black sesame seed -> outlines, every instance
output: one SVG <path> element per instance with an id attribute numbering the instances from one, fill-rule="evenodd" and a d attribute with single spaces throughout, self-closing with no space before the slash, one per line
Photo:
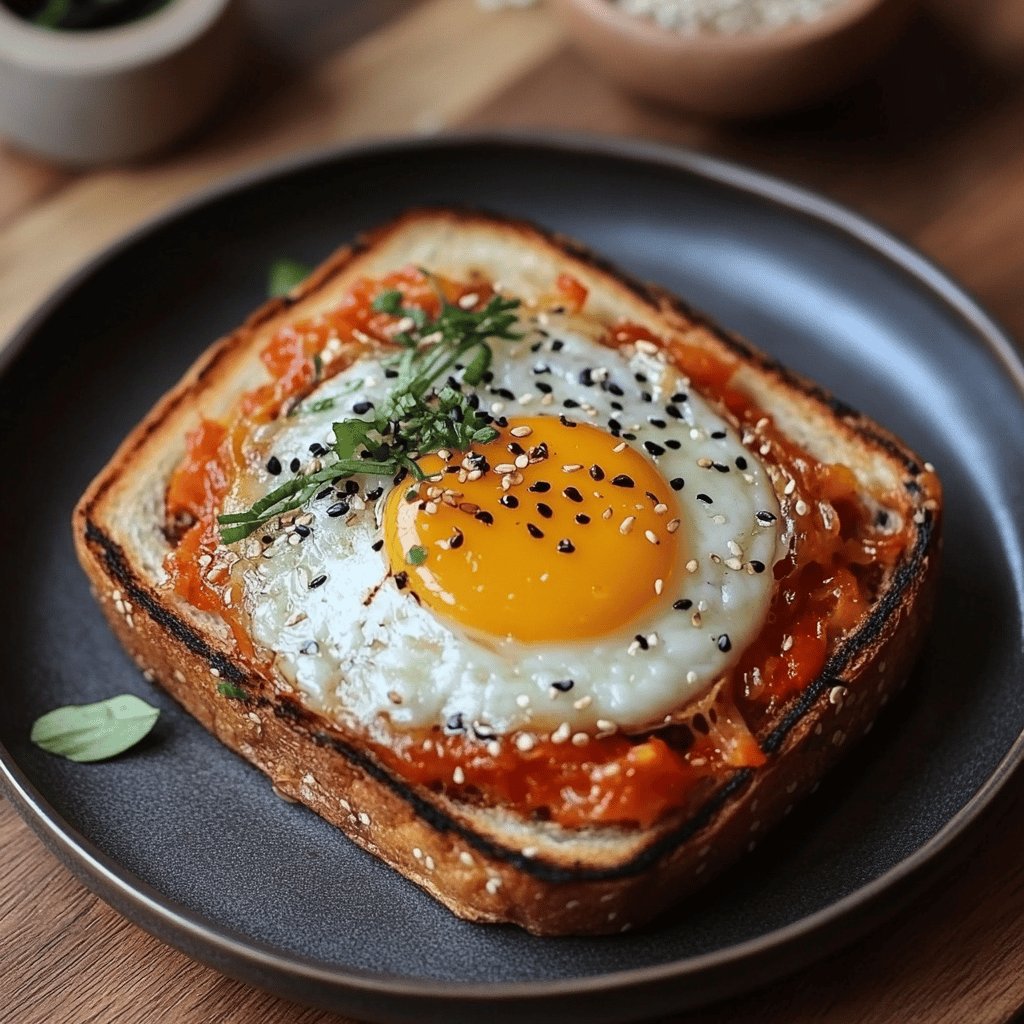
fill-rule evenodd
<path id="1" fill-rule="evenodd" d="M 343 500 L 339 500 L 330 506 L 327 510 L 327 515 L 331 517 L 338 517 L 346 514 L 349 512 L 350 508 L 349 504 Z"/>
<path id="2" fill-rule="evenodd" d="M 564 693 L 570 691 L 574 686 L 574 680 L 570 679 L 562 680 L 553 681 L 551 685 L 557 691 Z"/>
<path id="3" fill-rule="evenodd" d="M 617 418 L 610 418 L 608 421 L 608 428 L 612 433 L 617 435 L 622 429 L 622 424 Z"/>
<path id="4" fill-rule="evenodd" d="M 315 457 L 321 457 L 327 453 L 327 449 L 320 442 L 315 442 L 309 445 L 309 452 Z"/>
<path id="5" fill-rule="evenodd" d="M 563 415 L 559 415 L 559 420 L 562 425 L 568 428 L 575 428 L 578 424 L 574 421 L 569 419 Z"/>
<path id="6" fill-rule="evenodd" d="M 670 438 L 665 440 L 665 444 L 667 448 L 674 450 L 679 450 L 681 447 L 681 443 L 678 439 L 674 438 Z"/>
<path id="7" fill-rule="evenodd" d="M 574 409 L 579 407 L 580 403 L 573 399 L 565 399 L 562 403 L 563 406 L 568 409 Z"/>
<path id="8" fill-rule="evenodd" d="M 588 387 L 593 385 L 592 370 L 591 368 L 586 368 L 579 373 L 578 380 L 580 384 Z"/>
<path id="9" fill-rule="evenodd" d="M 261 542 L 265 545 L 271 544 L 275 538 L 269 535 L 265 535 L 261 537 Z"/>
<path id="10" fill-rule="evenodd" d="M 516 396 L 514 394 L 511 390 L 504 388 L 494 389 L 494 394 L 498 395 L 498 396 L 507 400 L 514 400 Z"/>
<path id="11" fill-rule="evenodd" d="M 457 549 L 461 547 L 464 541 L 464 535 L 460 530 L 456 529 L 449 541 L 449 547 L 452 549 Z"/>
<path id="12" fill-rule="evenodd" d="M 571 501 L 582 504 L 583 498 L 578 489 L 572 486 L 570 486 L 563 489 L 563 495 Z"/>
<path id="13" fill-rule="evenodd" d="M 446 731 L 454 732 L 465 732 L 462 713 L 457 713 L 448 717 L 445 724 Z"/>
<path id="14" fill-rule="evenodd" d="M 551 487 L 550 483 L 539 479 L 527 488 L 532 492 L 537 493 L 545 493 L 549 491 Z"/>
<path id="15" fill-rule="evenodd" d="M 506 508 L 513 509 L 517 508 L 519 504 L 518 498 L 510 494 L 505 494 L 499 499 L 499 503 Z"/>
<path id="16" fill-rule="evenodd" d="M 621 435 L 623 439 L 632 441 L 636 439 L 636 434 L 630 432 L 626 432 Z"/>
<path id="17" fill-rule="evenodd" d="M 677 408 L 674 404 L 667 404 L 665 408 L 666 413 L 673 418 L 678 419 L 683 419 L 683 412 Z"/>
<path id="18" fill-rule="evenodd" d="M 372 551 L 379 552 L 383 547 L 384 543 L 384 539 L 379 539 L 371 545 Z"/>
<path id="19" fill-rule="evenodd" d="M 560 339 L 554 339 L 551 344 L 551 350 L 556 352 L 561 351 L 564 347 L 564 341 Z"/>
<path id="20" fill-rule="evenodd" d="M 319 587 L 328 580 L 326 574 L 320 574 L 309 582 L 308 586 L 311 590 Z"/>
<path id="21" fill-rule="evenodd" d="M 282 466 L 280 460 L 275 456 L 271 456 L 266 463 L 266 468 L 269 473 L 274 476 L 279 475 L 282 471 Z"/>
<path id="22" fill-rule="evenodd" d="M 365 496 L 368 501 L 375 501 L 381 497 L 383 493 L 383 487 L 379 486 L 369 491 L 367 491 Z"/>
<path id="23" fill-rule="evenodd" d="M 401 484 L 408 474 L 408 470 L 403 467 L 397 472 L 393 478 L 393 483 L 396 487 Z"/>
<path id="24" fill-rule="evenodd" d="M 544 394 L 549 394 L 553 391 L 553 387 L 548 383 L 541 381 L 537 381 L 535 384 L 536 390 Z"/>
<path id="25" fill-rule="evenodd" d="M 311 531 L 309 527 L 303 524 L 296 524 L 293 531 L 300 537 L 304 539 L 310 535 Z"/>
<path id="26" fill-rule="evenodd" d="M 715 470 L 721 473 L 726 473 L 730 472 L 730 467 L 726 465 L 716 462 L 712 464 L 712 465 Z"/>
<path id="27" fill-rule="evenodd" d="M 549 365 L 542 363 L 538 363 L 534 365 L 532 372 L 537 375 L 546 374 L 551 374 L 551 368 Z"/>
<path id="28" fill-rule="evenodd" d="M 670 481 L 670 485 L 674 491 L 678 491 L 684 488 L 685 483 L 684 479 L 680 477 L 676 477 Z"/>
<path id="29" fill-rule="evenodd" d="M 637 634 L 633 637 L 635 641 L 641 649 L 645 651 L 649 649 L 649 643 L 646 637 L 641 634 Z"/>
<path id="30" fill-rule="evenodd" d="M 385 377 L 389 379 L 394 379 L 398 377 L 400 373 L 396 370 L 391 368 L 386 368 L 384 372 L 385 372 Z"/>
<path id="31" fill-rule="evenodd" d="M 544 503 L 537 503 L 536 507 L 539 514 L 545 518 L 551 518 L 553 514 L 552 508 Z"/>
<path id="32" fill-rule="evenodd" d="M 315 500 L 321 500 L 325 498 L 333 492 L 333 488 L 331 486 L 327 486 L 318 492 L 315 496 Z"/>
<path id="33" fill-rule="evenodd" d="M 491 525 L 494 521 L 493 515 L 489 512 L 485 510 L 479 510 L 474 515 L 475 519 L 482 522 L 486 525 Z"/>
<path id="34" fill-rule="evenodd" d="M 289 468 L 292 473 L 297 473 L 301 467 L 301 461 L 296 457 L 291 460 L 289 464 Z"/>
<path id="35" fill-rule="evenodd" d="M 394 577 L 397 588 L 400 590 L 404 589 L 408 584 L 408 573 L 404 571 L 400 571 Z"/>
<path id="36" fill-rule="evenodd" d="M 665 420 L 655 417 L 648 417 L 648 422 L 652 425 L 659 429 L 664 429 L 668 426 Z"/>
<path id="37" fill-rule="evenodd" d="M 557 551 L 561 553 L 572 553 L 575 551 L 575 547 L 570 539 L 561 539 L 557 545 Z"/>
<path id="38" fill-rule="evenodd" d="M 508 451 L 514 455 L 521 455 L 526 453 L 523 447 L 516 442 L 511 442 L 506 446 Z"/>
<path id="39" fill-rule="evenodd" d="M 648 377 L 642 373 L 638 372 L 634 374 L 634 379 L 639 383 L 648 383 Z"/>
<path id="40" fill-rule="evenodd" d="M 758 560 L 752 560 L 748 563 L 755 573 L 759 574 L 764 572 L 766 567 L 764 563 Z"/>
<path id="41" fill-rule="evenodd" d="M 732 646 L 728 634 L 723 633 L 718 637 L 716 642 L 719 650 L 724 653 L 730 651 Z"/>
<path id="42" fill-rule="evenodd" d="M 743 456 L 739 456 L 734 460 L 736 467 L 742 471 L 745 471 L 748 467 L 747 460 Z"/>
<path id="43" fill-rule="evenodd" d="M 698 493 L 696 496 L 698 501 L 699 500 L 707 504 L 714 503 L 711 497 L 704 493 Z"/>
<path id="44" fill-rule="evenodd" d="M 762 510 L 757 512 L 756 513 L 756 517 L 761 523 L 770 524 L 776 520 L 776 516 L 772 513 L 766 510 Z"/>
<path id="45" fill-rule="evenodd" d="M 648 391 L 641 391 L 641 397 L 642 401 L 647 402 L 653 402 L 653 394 Z"/>
<path id="46" fill-rule="evenodd" d="M 499 427 L 503 428 L 507 427 L 509 422 L 506 416 L 499 416 L 494 420 L 494 424 Z"/>
<path id="47" fill-rule="evenodd" d="M 684 402 L 688 400 L 688 396 L 686 393 L 678 392 L 671 396 L 671 402 Z"/>
<path id="48" fill-rule="evenodd" d="M 589 474 L 592 479 L 596 481 L 600 481 L 604 479 L 605 475 L 604 471 L 598 464 L 594 464 L 589 469 Z"/>
<path id="49" fill-rule="evenodd" d="M 619 474 L 612 478 L 611 483 L 615 486 L 626 488 L 631 488 L 634 486 L 634 482 L 632 478 L 625 474 Z"/>
<path id="50" fill-rule="evenodd" d="M 689 610 L 693 604 L 692 600 L 683 598 L 685 599 L 680 599 L 674 602 L 672 607 L 676 610 L 683 611 Z"/>
<path id="51" fill-rule="evenodd" d="M 527 530 L 532 537 L 536 539 L 541 539 L 545 536 L 538 527 L 532 523 L 527 523 Z"/>
<path id="52" fill-rule="evenodd" d="M 720 440 L 721 439 L 725 439 L 727 435 L 726 431 L 722 430 L 717 430 L 709 434 L 711 438 Z"/>
<path id="53" fill-rule="evenodd" d="M 354 404 L 352 408 L 355 414 L 360 415 L 367 413 L 374 408 L 374 404 L 371 401 L 366 400 L 360 401 Z"/>
<path id="54" fill-rule="evenodd" d="M 584 513 L 578 513 L 574 518 L 577 523 L 581 525 L 585 525 L 589 524 L 591 520 L 590 516 Z"/>
<path id="55" fill-rule="evenodd" d="M 648 452 L 648 453 L 654 456 L 659 456 L 665 454 L 665 448 L 657 443 L 650 441 L 644 441 L 644 447 Z"/>
<path id="56" fill-rule="evenodd" d="M 344 489 L 345 493 L 351 496 L 357 494 L 359 490 L 359 483 L 351 478 L 345 481 Z"/>
<path id="57" fill-rule="evenodd" d="M 622 412 L 624 407 L 621 402 L 615 401 L 611 401 L 610 405 L 613 410 L 620 412 Z"/>
<path id="58" fill-rule="evenodd" d="M 615 382 L 606 382 L 605 389 L 608 392 L 616 396 L 623 396 L 624 392 L 623 388 Z"/>

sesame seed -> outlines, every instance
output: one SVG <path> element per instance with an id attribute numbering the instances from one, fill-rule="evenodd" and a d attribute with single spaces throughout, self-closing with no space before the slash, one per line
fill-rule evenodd
<path id="1" fill-rule="evenodd" d="M 684 479 L 680 477 L 676 477 L 670 481 L 670 485 L 674 491 L 678 491 L 684 488 L 685 483 Z"/>
<path id="2" fill-rule="evenodd" d="M 713 504 L 713 499 L 705 493 L 698 493 L 696 496 L 698 500 L 706 504 Z"/>
<path id="3" fill-rule="evenodd" d="M 684 611 L 689 610 L 692 606 L 692 601 L 684 598 L 685 599 L 680 599 L 674 602 L 672 606 L 674 610 Z"/>
<path id="4" fill-rule="evenodd" d="M 719 635 L 716 641 L 716 644 L 720 652 L 726 653 L 731 650 L 732 646 L 731 641 L 728 634 L 724 633 Z"/>
<path id="5" fill-rule="evenodd" d="M 525 453 L 516 457 L 515 462 L 515 467 L 518 469 L 524 469 L 529 465 L 530 461 L 529 457 Z"/>
<path id="6" fill-rule="evenodd" d="M 301 461 L 297 458 L 293 458 L 289 464 L 289 468 L 292 473 L 297 473 L 301 467 Z"/>
<path id="7" fill-rule="evenodd" d="M 699 566 L 697 559 L 690 559 L 686 564 L 685 568 L 688 572 L 693 573 L 697 573 Z"/>
<path id="8" fill-rule="evenodd" d="M 582 464 L 577 464 L 573 463 L 571 464 L 565 464 L 562 466 L 563 472 L 570 473 L 575 472 L 583 468 Z"/>
<path id="9" fill-rule="evenodd" d="M 575 547 L 570 539 L 564 538 L 557 543 L 557 551 L 561 553 L 572 553 L 575 551 Z"/>
<path id="10" fill-rule="evenodd" d="M 266 463 L 266 468 L 269 473 L 274 476 L 279 475 L 282 471 L 282 466 L 280 460 L 275 456 L 271 456 Z"/>
<path id="11" fill-rule="evenodd" d="M 660 544 L 660 541 L 656 533 L 650 530 L 645 530 L 645 539 L 649 542 L 654 545 Z"/>
<path id="12" fill-rule="evenodd" d="M 625 442 L 621 442 L 612 448 L 613 453 L 619 453 L 623 451 L 627 446 Z"/>
<path id="13" fill-rule="evenodd" d="M 614 486 L 625 488 L 630 488 L 634 487 L 634 482 L 632 478 L 625 474 L 617 474 L 611 481 Z"/>
<path id="14" fill-rule="evenodd" d="M 321 586 L 326 582 L 327 578 L 326 574 L 320 574 L 310 581 L 308 585 L 309 589 L 316 589 Z"/>
<path id="15" fill-rule="evenodd" d="M 465 781 L 465 772 L 461 766 L 457 766 L 453 769 L 452 778 L 453 782 L 457 785 L 462 785 Z"/>
<path id="16" fill-rule="evenodd" d="M 346 501 L 340 500 L 333 504 L 326 510 L 329 517 L 335 518 L 346 514 L 351 510 L 349 505 Z"/>
<path id="17" fill-rule="evenodd" d="M 654 506 L 654 510 L 655 514 L 660 515 L 664 515 L 668 511 L 668 507 L 666 504 L 659 502 Z"/>
<path id="18" fill-rule="evenodd" d="M 567 692 L 574 687 L 574 680 L 570 679 L 565 680 L 557 680 L 551 683 L 551 686 L 557 691 L 563 693 Z"/>
<path id="19" fill-rule="evenodd" d="M 557 744 L 563 743 L 569 739 L 571 731 L 569 724 L 563 721 L 551 734 L 550 739 L 552 743 Z"/>
<path id="20" fill-rule="evenodd" d="M 572 486 L 570 486 L 563 489 L 563 494 L 566 498 L 575 503 L 582 503 L 583 498 L 578 489 Z"/>
<path id="21" fill-rule="evenodd" d="M 764 563 L 758 560 L 751 560 L 747 563 L 755 574 L 759 574 L 764 572 L 766 567 Z"/>
<path id="22" fill-rule="evenodd" d="M 526 524 L 527 530 L 532 537 L 536 539 L 541 539 L 544 537 L 544 533 L 534 524 L 529 522 Z"/>
<path id="23" fill-rule="evenodd" d="M 491 525 L 494 521 L 493 515 L 489 512 L 485 510 L 479 510 L 474 515 L 475 519 L 482 522 L 486 525 Z"/>
<path id="24" fill-rule="evenodd" d="M 589 741 L 589 737 L 586 733 L 580 732 L 576 732 L 572 737 L 571 743 L 576 746 L 585 746 Z"/>
<path id="25" fill-rule="evenodd" d="M 620 524 L 619 528 L 619 532 L 624 535 L 629 535 L 636 520 L 636 516 L 626 516 Z"/>
<path id="26" fill-rule="evenodd" d="M 515 437 L 520 438 L 530 436 L 533 432 L 532 428 L 527 425 L 520 425 L 510 429 L 510 434 Z"/>
<path id="27" fill-rule="evenodd" d="M 578 513 L 574 518 L 577 523 L 581 525 L 585 525 L 589 524 L 591 520 L 590 516 L 583 513 Z"/>
<path id="28" fill-rule="evenodd" d="M 528 733 L 520 733 L 515 740 L 515 746 L 522 752 L 528 752 L 534 748 L 536 744 L 536 740 L 534 736 Z"/>
<path id="29" fill-rule="evenodd" d="M 516 467 L 514 463 L 500 463 L 494 466 L 494 472 L 503 475 L 513 473 L 517 467 Z"/>
<path id="30" fill-rule="evenodd" d="M 519 500 L 513 495 L 509 494 L 505 494 L 499 499 L 499 503 L 506 508 L 514 509 L 519 506 Z"/>
<path id="31" fill-rule="evenodd" d="M 653 456 L 662 456 L 665 452 L 665 448 L 659 444 L 648 440 L 643 443 L 645 449 Z"/>
<path id="32" fill-rule="evenodd" d="M 663 579 L 659 578 L 654 581 L 654 590 L 657 595 L 661 595 L 663 591 L 664 585 Z"/>
<path id="33" fill-rule="evenodd" d="M 542 502 L 538 502 L 536 505 L 536 509 L 541 516 L 545 518 L 551 518 L 553 514 L 553 511 L 550 506 Z"/>

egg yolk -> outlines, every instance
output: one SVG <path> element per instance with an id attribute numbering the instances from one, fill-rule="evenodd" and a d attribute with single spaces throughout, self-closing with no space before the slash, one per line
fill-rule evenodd
<path id="1" fill-rule="evenodd" d="M 474 633 L 502 639 L 541 642 L 600 636 L 622 628 L 671 591 L 683 530 L 673 487 L 646 456 L 601 429 L 559 416 L 510 419 L 496 440 L 460 453 L 443 451 L 420 458 L 418 465 L 428 480 L 398 485 L 387 500 L 384 518 L 385 547 L 397 584 L 440 615 L 452 619 Z"/>

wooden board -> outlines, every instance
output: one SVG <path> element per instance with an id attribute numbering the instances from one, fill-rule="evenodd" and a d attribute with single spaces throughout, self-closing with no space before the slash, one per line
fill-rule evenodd
<path id="1" fill-rule="evenodd" d="M 485 14 L 469 0 L 433 0 L 401 8 L 400 0 L 352 0 L 342 18 L 387 17 L 383 26 L 300 71 L 275 63 L 259 75 L 268 85 L 246 92 L 195 140 L 175 154 L 137 166 L 74 174 L 0 148 L 0 337 L 5 337 L 62 277 L 127 229 L 206 184 L 268 159 L 336 141 L 467 126 L 587 130 L 679 142 L 737 159 L 814 187 L 857 208 L 905 237 L 961 278 L 1018 337 L 1024 336 L 1024 10 L 1018 0 L 933 0 L 908 36 L 859 87 L 820 110 L 767 124 L 724 127 L 694 121 L 627 100 L 594 75 L 565 45 L 545 9 Z M 1024 1005 L 1024 796 L 1019 783 L 1007 793 L 979 831 L 977 851 L 959 871 L 877 934 L 812 969 L 749 997 L 678 1019 L 681 1024 L 724 1024 L 756 1020 L 762 1024 L 911 1024 L 991 1024 L 1011 1020 Z M 195 1021 L 325 1024 L 342 1018 L 292 1004 L 239 984 L 191 961 L 132 926 L 81 887 L 42 847 L 6 802 L 0 804 L 0 1020 L 29 1024 Z M 291 39 L 288 55 L 317 54 L 309 21 Z"/>

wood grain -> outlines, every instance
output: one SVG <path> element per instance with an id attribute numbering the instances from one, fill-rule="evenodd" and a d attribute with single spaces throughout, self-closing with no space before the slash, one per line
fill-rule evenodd
<path id="1" fill-rule="evenodd" d="M 0 337 L 4 336 L 62 276 L 123 231 L 197 188 L 265 159 L 330 142 L 462 125 L 588 130 L 686 143 L 807 184 L 852 205 L 903 235 L 962 278 L 1018 336 L 1024 336 L 1024 8 L 1017 0 L 934 0 L 906 38 L 860 86 L 816 111 L 761 125 L 716 126 L 627 100 L 595 76 L 562 42 L 546 10 L 484 15 L 467 0 L 431 0 L 394 16 L 396 0 L 389 0 L 390 21 L 296 79 L 271 60 L 264 89 L 244 97 L 201 137 L 176 154 L 150 164 L 74 176 L 0 149 Z M 676 1019 L 681 1024 L 726 1024 L 754 1020 L 768 1024 L 1003 1024 L 1024 1008 L 1024 789 L 1017 779 L 978 832 L 978 848 L 960 869 L 884 929 L 833 958 L 751 996 Z M 0 1022 L 39 1024 L 174 1021 L 286 1024 L 325 1024 L 343 1019 L 280 1000 L 198 965 L 132 926 L 83 888 L 42 847 L 5 801 L 0 804 Z M 299 33 L 290 42 L 290 61 L 309 53 Z"/>

